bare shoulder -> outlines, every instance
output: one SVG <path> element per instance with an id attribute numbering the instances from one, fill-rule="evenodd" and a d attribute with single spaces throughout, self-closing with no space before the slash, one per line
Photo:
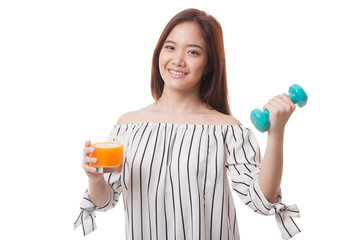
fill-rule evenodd
<path id="1" fill-rule="evenodd" d="M 235 117 L 218 112 L 214 113 L 216 114 L 212 114 L 213 116 L 213 121 L 217 123 L 219 125 L 241 125 L 241 122 L 237 119 Z"/>
<path id="2" fill-rule="evenodd" d="M 240 121 L 234 117 L 233 116 L 222 113 L 214 109 L 207 108 L 203 113 L 203 120 L 209 124 L 214 125 L 241 125 Z"/>
<path id="3" fill-rule="evenodd" d="M 145 107 L 145 108 L 134 111 L 131 111 L 124 114 L 118 119 L 117 124 L 119 125 L 133 123 L 137 123 L 142 122 L 144 121 L 144 117 L 146 118 L 147 107 Z"/>
<path id="4" fill-rule="evenodd" d="M 120 117 L 117 122 L 117 125 L 128 124 L 126 123 L 132 122 L 132 120 L 136 115 L 137 114 L 136 111 L 130 111 L 132 112 L 128 112 L 124 114 L 121 116 Z"/>
<path id="5" fill-rule="evenodd" d="M 241 125 L 241 122 L 239 120 L 232 116 L 228 116 L 227 114 L 226 121 L 228 122 L 227 125 Z"/>

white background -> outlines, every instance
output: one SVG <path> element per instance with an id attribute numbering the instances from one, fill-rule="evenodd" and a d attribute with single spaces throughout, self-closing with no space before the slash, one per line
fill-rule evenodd
<path id="1" fill-rule="evenodd" d="M 309 95 L 308 106 L 296 110 L 287 126 L 285 148 L 285 162 L 282 186 L 284 201 L 288 204 L 296 203 L 301 211 L 301 218 L 296 221 L 302 232 L 293 239 L 358 239 L 359 193 L 359 114 L 360 46 L 360 8 L 357 1 L 309 1 L 202 1 L 83 1 L 75 0 L 49 1 L 41 0 L 25 1 L 9 0 L 0 2 L 0 97 L 1 195 L 0 199 L 1 213 L 0 239 L 20 239 L 32 237 L 51 239 L 82 239 L 82 229 L 73 230 L 73 224 L 79 213 L 79 204 L 87 184 L 87 178 L 81 167 L 83 142 L 90 135 L 108 133 L 122 113 L 143 107 L 153 102 L 150 91 L 150 76 L 152 53 L 163 28 L 173 15 L 186 8 L 193 7 L 206 11 L 216 17 L 223 27 L 225 41 L 229 92 L 232 114 L 245 125 L 254 129 L 249 119 L 250 110 L 261 107 L 274 95 L 285 92 L 292 83 L 299 83 Z M 281 239 L 274 217 L 263 217 L 252 212 L 235 195 L 241 239 Z M 106 213 L 97 213 L 97 230 L 85 239 L 102 239 L 106 236 L 124 240 L 124 213 L 121 201 L 116 208 Z M 261 149 L 265 150 L 266 134 L 256 133 Z"/>

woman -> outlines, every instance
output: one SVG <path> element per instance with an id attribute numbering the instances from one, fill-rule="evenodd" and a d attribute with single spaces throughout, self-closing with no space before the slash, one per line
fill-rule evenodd
<path id="1" fill-rule="evenodd" d="M 83 167 L 88 176 L 89 186 L 81 205 L 82 211 L 74 226 L 82 224 L 85 236 L 95 229 L 94 210 L 106 210 L 114 207 L 122 192 L 126 214 L 126 239 L 239 239 L 235 209 L 226 172 L 231 177 L 231 186 L 244 203 L 258 213 L 266 215 L 275 214 L 284 239 L 288 239 L 300 231 L 290 216 L 299 216 L 296 206 L 285 206 L 281 201 L 280 187 L 283 161 L 283 138 L 285 126 L 295 107 L 289 97 L 285 94 L 274 97 L 264 107 L 270 111 L 270 124 L 266 149 L 263 160 L 253 132 L 241 125 L 239 121 L 231 116 L 228 101 L 224 47 L 221 26 L 214 18 L 201 11 L 194 9 L 187 9 L 177 14 L 166 26 L 154 51 L 151 78 L 151 89 L 155 102 L 145 108 L 122 115 L 112 131 L 113 135 L 127 135 L 125 159 L 120 173 L 100 174 L 90 165 L 97 160 L 88 156 L 93 150 L 89 145 L 89 141 L 85 142 Z"/>

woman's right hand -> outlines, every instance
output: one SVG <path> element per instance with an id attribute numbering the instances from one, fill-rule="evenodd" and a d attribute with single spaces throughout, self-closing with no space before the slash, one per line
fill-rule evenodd
<path id="1" fill-rule="evenodd" d="M 91 163 L 96 163 L 97 159 L 90 156 L 91 153 L 94 152 L 94 148 L 92 146 L 91 148 L 90 141 L 88 140 L 86 141 L 85 142 L 83 151 L 84 153 L 83 163 L 82 166 L 86 173 L 88 177 L 90 182 L 96 182 L 102 179 L 103 179 L 103 174 L 101 173 L 96 172 L 96 168 L 90 166 Z"/>

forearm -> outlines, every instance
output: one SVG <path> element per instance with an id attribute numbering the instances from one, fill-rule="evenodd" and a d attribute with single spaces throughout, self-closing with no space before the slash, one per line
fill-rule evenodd
<path id="1" fill-rule="evenodd" d="M 102 178 L 98 181 L 94 181 L 96 182 L 89 181 L 88 192 L 88 194 L 92 202 L 97 206 L 102 206 L 108 201 L 109 197 L 109 188 L 107 185 L 107 184 L 103 178 Z"/>
<path id="2" fill-rule="evenodd" d="M 278 194 L 280 190 L 280 186 L 282 177 L 283 165 L 283 148 L 284 132 L 283 131 L 270 134 L 269 132 L 267 144 L 260 173 L 258 179 L 260 187 L 264 194 L 267 200 L 272 203 L 277 202 Z"/>

